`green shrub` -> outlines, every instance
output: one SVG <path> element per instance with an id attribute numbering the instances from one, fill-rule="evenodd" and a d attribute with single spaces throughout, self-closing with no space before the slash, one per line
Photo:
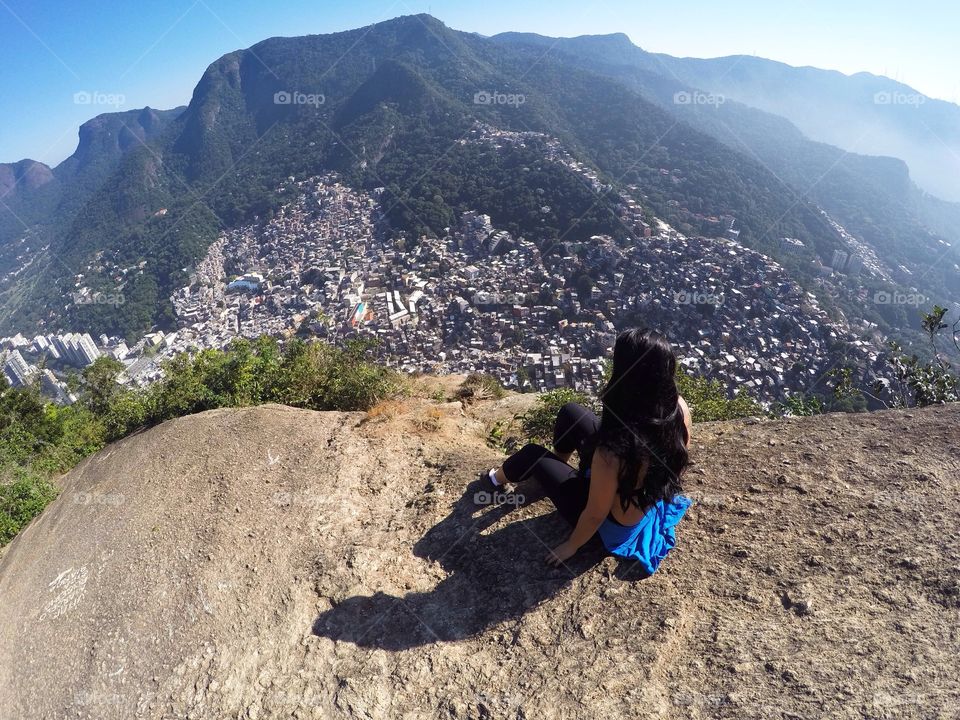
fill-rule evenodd
<path id="1" fill-rule="evenodd" d="M 276 340 L 265 337 L 254 341 L 236 340 L 225 350 L 205 350 L 193 356 L 183 354 L 167 362 L 163 379 L 144 390 L 128 390 L 115 393 L 102 419 L 108 439 L 112 441 L 143 427 L 147 427 L 178 417 L 224 407 L 243 407 L 274 402 L 307 409 L 352 411 L 367 410 L 383 400 L 401 394 L 404 384 L 396 372 L 367 359 L 372 346 L 368 342 L 350 341 L 341 349 L 323 343 L 294 340 L 281 350 Z"/>
<path id="2" fill-rule="evenodd" d="M 482 373 L 470 373 L 458 389 L 456 397 L 462 401 L 467 402 L 504 398 L 506 391 L 497 379 L 491 375 Z"/>
<path id="3" fill-rule="evenodd" d="M 102 420 L 81 405 L 62 407 L 50 404 L 46 410 L 51 420 L 58 430 L 32 459 L 29 465 L 36 471 L 46 476 L 62 473 L 74 466 L 86 457 L 101 449 L 108 442 Z"/>
<path id="4" fill-rule="evenodd" d="M 79 389 L 85 400 L 84 405 L 97 415 L 101 415 L 106 412 L 113 397 L 123 389 L 116 381 L 118 376 L 124 369 L 124 364 L 109 356 L 101 356 L 80 373 L 80 384 Z"/>
<path id="5" fill-rule="evenodd" d="M 519 419 L 522 432 L 528 440 L 548 447 L 552 444 L 554 426 L 558 413 L 563 406 L 570 402 L 575 402 L 596 410 L 595 402 L 585 393 L 568 388 L 561 388 L 540 394 L 533 408 L 521 415 Z"/>
<path id="6" fill-rule="evenodd" d="M 512 423 L 508 420 L 497 420 L 488 433 L 486 440 L 489 446 L 500 450 L 506 453 L 512 453 L 515 449 L 515 439 L 510 435 L 509 430 Z"/>
<path id="7" fill-rule="evenodd" d="M 700 376 L 691 376 L 678 369 L 677 376 L 678 391 L 688 404 L 694 422 L 704 422 L 734 419 L 755 416 L 762 416 L 766 414 L 761 405 L 746 392 L 737 392 L 733 398 L 729 398 L 723 384 L 717 380 L 709 380 Z"/>
<path id="8" fill-rule="evenodd" d="M 367 359 L 373 346 L 370 342 L 354 340 L 339 348 L 323 343 L 305 343 L 297 340 L 288 348 L 279 377 L 280 381 L 265 397 L 265 401 L 281 403 L 314 410 L 366 411 L 383 400 L 403 394 L 404 384 L 399 374 Z"/>
<path id="9" fill-rule="evenodd" d="M 21 468 L 8 469 L 2 473 L 3 477 L 0 481 L 0 547 L 6 544 L 57 496 L 57 488 L 47 480 Z"/>
<path id="10" fill-rule="evenodd" d="M 894 374 L 893 383 L 886 387 L 878 383 L 874 388 L 874 392 L 884 398 L 886 403 L 894 407 L 926 406 L 960 401 L 960 377 L 954 374 L 946 363 L 938 358 L 935 362 L 925 362 L 919 359 L 917 355 L 907 355 L 895 341 L 888 342 L 889 353 L 887 361 Z"/>
<path id="11" fill-rule="evenodd" d="M 296 340 L 281 349 L 276 340 L 266 337 L 254 341 L 236 340 L 227 350 L 205 350 L 192 356 L 183 354 L 167 362 L 163 379 L 145 389 L 124 388 L 115 381 L 123 366 L 105 357 L 98 360 L 73 380 L 81 401 L 69 407 L 59 407 L 44 400 L 35 388 L 12 388 L 0 382 L 0 469 L 0 545 L 6 543 L 56 495 L 49 478 L 70 468 L 105 445 L 135 431 L 174 418 L 211 409 L 277 402 L 314 410 L 366 410 L 405 391 L 399 374 L 369 360 L 372 343 L 354 340 L 342 348 Z"/>
<path id="12" fill-rule="evenodd" d="M 796 417 L 803 417 L 821 414 L 825 412 L 825 407 L 823 403 L 817 396 L 813 395 L 791 394 L 778 404 L 779 412 L 780 415 Z"/>
<path id="13" fill-rule="evenodd" d="M 149 398 L 145 393 L 127 390 L 115 395 L 110 405 L 102 420 L 106 441 L 112 442 L 126 436 L 137 429 L 146 425 L 152 413 L 148 405 Z"/>

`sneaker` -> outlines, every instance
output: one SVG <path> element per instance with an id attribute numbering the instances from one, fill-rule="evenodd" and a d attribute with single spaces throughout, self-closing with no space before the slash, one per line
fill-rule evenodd
<path id="1" fill-rule="evenodd" d="M 489 470 L 483 470 L 479 472 L 476 481 L 477 484 L 476 491 L 484 491 L 491 492 L 504 490 L 504 486 L 495 485 L 490 477 Z"/>
<path id="2" fill-rule="evenodd" d="M 480 506 L 522 503 L 524 497 L 514 494 L 515 487 L 509 483 L 502 485 L 495 485 L 490 478 L 489 471 L 480 471 L 474 486 L 474 504 Z"/>

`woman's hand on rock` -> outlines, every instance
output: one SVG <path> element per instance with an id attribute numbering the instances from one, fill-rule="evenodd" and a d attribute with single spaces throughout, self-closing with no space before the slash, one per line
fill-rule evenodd
<path id="1" fill-rule="evenodd" d="M 564 542 L 549 552 L 545 558 L 547 564 L 554 567 L 559 567 L 576 553 L 577 548 L 571 546 L 569 542 Z"/>

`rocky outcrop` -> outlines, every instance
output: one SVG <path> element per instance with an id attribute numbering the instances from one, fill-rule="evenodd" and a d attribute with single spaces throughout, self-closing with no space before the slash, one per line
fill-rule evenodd
<path id="1" fill-rule="evenodd" d="M 10 718 L 616 718 L 953 717 L 960 693 L 955 665 L 960 649 L 960 538 L 957 519 L 960 407 L 697 426 L 688 491 L 697 502 L 679 527 L 679 545 L 654 576 L 640 581 L 637 569 L 588 548 L 560 571 L 547 568 L 542 557 L 567 531 L 533 487 L 522 487 L 523 505 L 475 508 L 470 480 L 500 457 L 482 441 L 486 422 L 520 400 L 462 410 L 459 404 L 394 406 L 371 414 L 314 413 L 275 406 L 212 412 L 176 420 L 108 447 L 64 477 L 62 496 L 17 538 L 0 561 L 0 709 Z"/>
<path id="2" fill-rule="evenodd" d="M 41 162 L 27 159 L 14 163 L 0 163 L 0 199 L 5 198 L 9 200 L 22 193 L 37 190 L 55 179 L 51 168 Z"/>

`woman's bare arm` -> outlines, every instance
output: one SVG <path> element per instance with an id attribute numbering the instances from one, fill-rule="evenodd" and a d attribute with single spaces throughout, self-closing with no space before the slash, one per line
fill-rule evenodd
<path id="1" fill-rule="evenodd" d="M 588 500 L 575 528 L 567 540 L 548 554 L 545 561 L 553 565 L 559 565 L 573 555 L 594 535 L 609 513 L 617 491 L 617 476 L 619 466 L 616 459 L 599 450 L 594 453 L 591 466 L 590 485 Z"/>
<path id="2" fill-rule="evenodd" d="M 692 433 L 692 415 L 686 402 L 681 396 L 678 396 L 678 402 L 682 411 L 687 434 L 686 444 L 689 445 Z"/>

